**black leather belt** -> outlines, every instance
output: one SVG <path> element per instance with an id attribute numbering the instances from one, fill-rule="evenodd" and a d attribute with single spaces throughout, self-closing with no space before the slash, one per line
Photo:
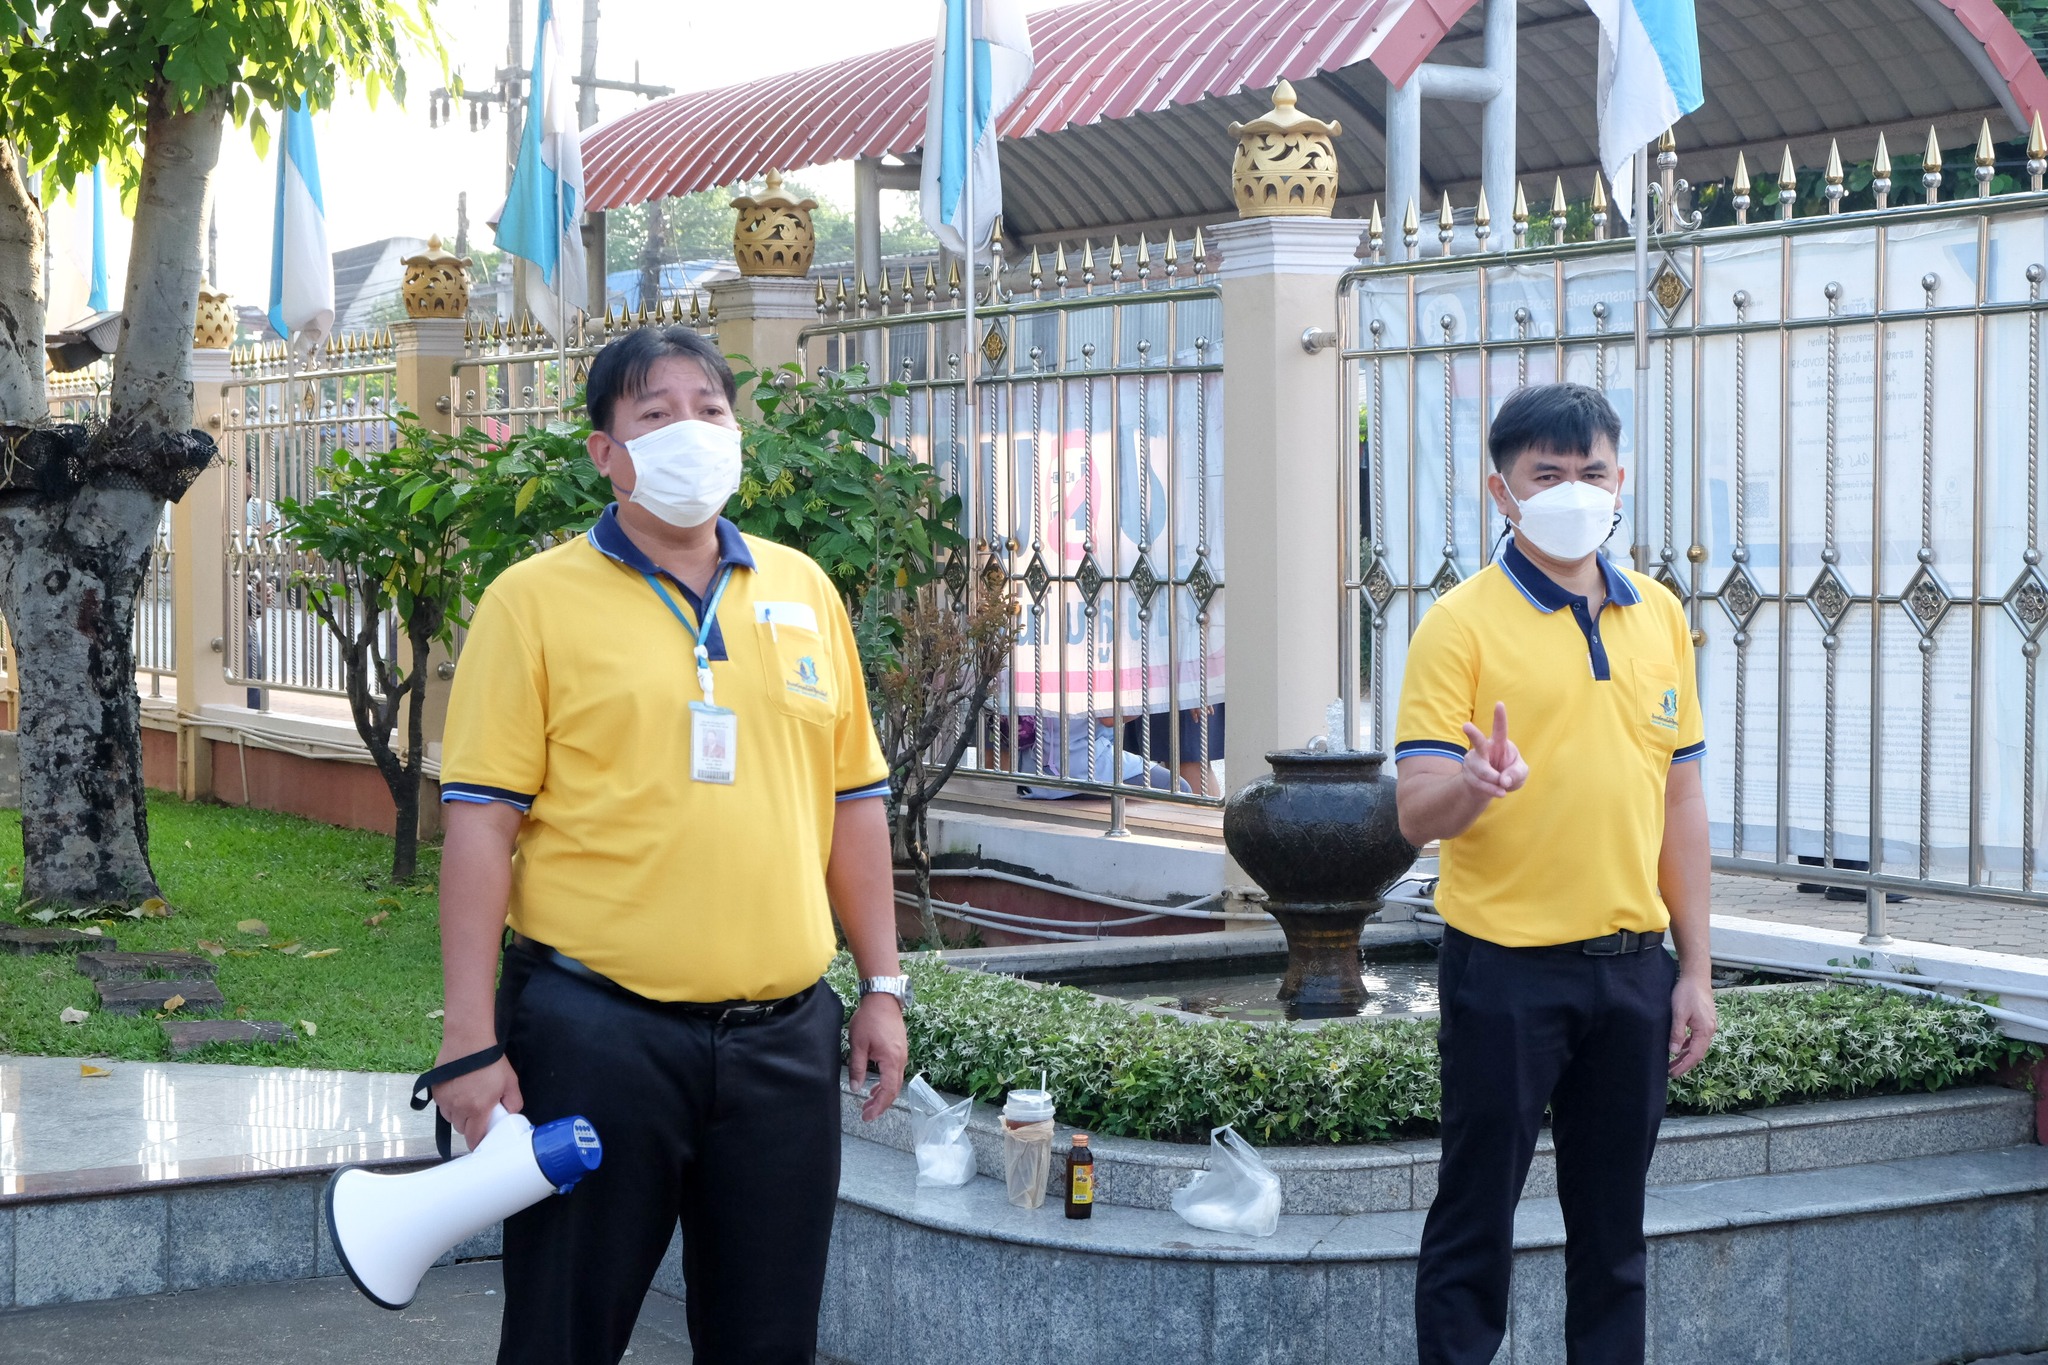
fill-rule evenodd
<path id="1" fill-rule="evenodd" d="M 1663 947 L 1665 938 L 1662 932 L 1653 933 L 1623 930 L 1599 937 L 1549 946 L 1556 950 L 1574 951 L 1591 956 L 1619 956 Z"/>
<path id="2" fill-rule="evenodd" d="M 512 947 L 536 957 L 549 966 L 626 996 L 642 1004 L 669 1012 L 721 1023 L 741 1024 L 761 1022 L 796 1010 L 819 989 L 818 983 L 790 996 L 768 1001 L 691 1002 L 657 1000 L 630 990 L 567 954 L 515 932 L 512 936 Z"/>

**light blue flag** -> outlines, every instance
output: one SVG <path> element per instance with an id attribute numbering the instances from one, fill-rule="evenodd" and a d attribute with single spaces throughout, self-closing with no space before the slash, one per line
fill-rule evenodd
<path id="1" fill-rule="evenodd" d="M 307 354 L 323 342 L 335 323 L 335 290 L 311 116 L 302 106 L 286 112 L 280 132 L 268 317 L 273 328 Z"/>
<path id="2" fill-rule="evenodd" d="M 105 189 L 103 165 L 95 165 L 93 175 L 92 249 L 90 287 L 88 306 L 95 313 L 109 311 L 109 289 L 104 210 Z"/>
<path id="3" fill-rule="evenodd" d="M 928 103 L 921 185 L 921 216 L 947 250 L 963 256 L 970 237 L 979 250 L 988 240 L 1001 207 L 997 120 L 1031 84 L 1033 60 L 1028 26 L 1018 0 L 945 0 L 934 56 Z M 971 123 L 967 115 L 969 28 L 972 32 L 974 111 Z M 968 200 L 972 199 L 973 223 L 966 222 Z"/>
<path id="4" fill-rule="evenodd" d="M 1633 157 L 1648 143 L 1705 102 L 1694 0 L 1587 0 L 1599 24 L 1597 95 L 1601 161 L 1625 216 L 1634 223 Z"/>
<path id="5" fill-rule="evenodd" d="M 531 98 L 513 180 L 504 205 L 490 221 L 499 247 L 534 264 L 546 288 L 531 289 L 525 304 L 549 336 L 562 337 L 562 307 L 582 308 L 588 293 L 585 253 L 579 226 L 583 209 L 583 172 L 573 89 L 551 0 L 541 0 L 529 89 Z"/>

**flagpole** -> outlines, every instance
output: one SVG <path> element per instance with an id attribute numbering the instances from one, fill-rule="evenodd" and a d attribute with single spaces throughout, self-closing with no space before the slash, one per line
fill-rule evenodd
<path id="1" fill-rule="evenodd" d="M 979 439 L 975 382 L 979 353 L 979 341 L 976 319 L 976 270 L 979 256 L 973 195 L 974 171 L 978 141 L 975 92 L 976 47 L 975 0 L 962 0 L 965 9 L 964 102 L 966 149 L 963 171 L 963 242 L 965 261 L 963 399 L 967 407 L 966 422 L 968 463 L 963 484 L 963 526 L 970 529 L 978 527 Z M 973 536 L 969 535 L 969 566 L 972 571 Z M 886 297 L 886 268 L 883 292 Z"/>
<path id="2" fill-rule="evenodd" d="M 1649 331 L 1648 262 L 1649 229 L 1648 146 L 1638 148 L 1633 158 L 1635 307 L 1634 473 L 1638 484 L 1634 499 L 1634 522 L 1632 558 L 1638 572 L 1650 573 L 1646 471 L 1647 434 L 1650 417 L 1648 335 Z"/>

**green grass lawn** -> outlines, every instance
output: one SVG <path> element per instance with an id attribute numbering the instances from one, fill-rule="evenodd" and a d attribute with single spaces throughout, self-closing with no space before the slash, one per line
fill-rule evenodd
<path id="1" fill-rule="evenodd" d="M 150 804 L 152 862 L 173 915 L 135 921 L 117 916 L 93 921 L 124 950 L 204 952 L 202 940 L 228 951 L 216 959 L 225 1017 L 311 1022 L 314 1034 L 282 1047 L 215 1045 L 188 1054 L 183 1060 L 412 1072 L 428 1067 L 439 1045 L 441 996 L 435 886 L 439 849 L 421 849 L 421 875 L 408 887 L 389 886 L 390 839 L 270 813 L 180 800 L 152 793 Z M 0 1052 L 152 1060 L 169 1056 L 157 1020 L 102 1012 L 92 983 L 77 972 L 68 955 L 0 955 Z M 20 910 L 21 831 L 18 811 L 0 811 L 0 922 L 25 923 Z M 63 1024 L 58 1017 L 67 1006 L 92 1011 L 84 1024 Z M 241 932 L 238 922 L 261 920 L 268 933 Z"/>

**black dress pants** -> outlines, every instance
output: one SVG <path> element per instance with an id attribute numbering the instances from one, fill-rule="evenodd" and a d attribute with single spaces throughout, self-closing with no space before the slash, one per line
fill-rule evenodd
<path id="1" fill-rule="evenodd" d="M 1439 963 L 1443 1150 L 1438 1193 L 1426 1220 L 1417 1272 L 1416 1313 L 1420 1365 L 1487 1365 L 1504 1339 L 1510 1290 L 1513 1221 L 1547 1103 L 1551 1111 L 1559 1196 L 1566 1233 L 1566 1358 L 1570 1365 L 1642 1365 L 1645 1347 L 1645 1181 L 1666 1099 L 1669 1031 L 1677 964 L 1662 948 L 1614 956 L 1589 956 L 1567 948 L 1506 948 L 1447 928 Z"/>
<path id="2" fill-rule="evenodd" d="M 839 1175 L 840 998 L 822 982 L 789 1011 L 758 1022 L 722 1022 L 690 1015 L 563 970 L 516 946 L 506 952 L 498 999 L 499 1033 L 521 1086 L 525 1113 L 535 1124 L 578 1113 L 591 1120 L 603 1145 L 602 1164 L 569 1194 L 545 1199 L 505 1221 L 503 1256 L 505 1302 L 498 1362 L 509 1365 L 614 1365 L 626 1350 L 648 1288 L 680 1222 L 688 1324 L 696 1365 L 811 1365 Z"/>

